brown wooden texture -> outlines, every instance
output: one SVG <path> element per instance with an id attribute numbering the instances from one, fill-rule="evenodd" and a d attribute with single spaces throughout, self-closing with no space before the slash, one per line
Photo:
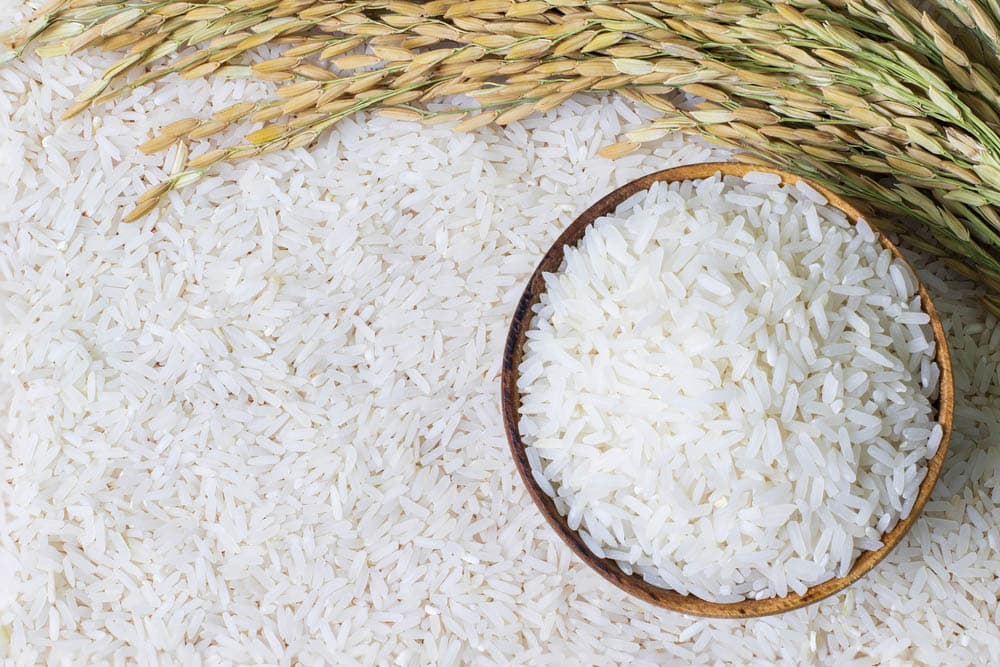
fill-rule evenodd
<path id="1" fill-rule="evenodd" d="M 863 552 L 845 577 L 832 579 L 808 589 L 805 594 L 729 603 L 716 603 L 649 584 L 637 575 L 625 575 L 614 561 L 597 557 L 589 551 L 577 533 L 569 528 L 552 501 L 534 480 L 519 430 L 520 395 L 517 387 L 518 369 L 522 358 L 525 335 L 531 320 L 531 310 L 544 290 L 543 273 L 558 271 L 566 245 L 575 245 L 595 219 L 612 212 L 627 198 L 659 181 L 678 181 L 708 178 L 719 172 L 725 175 L 742 176 L 751 171 L 779 174 L 786 184 L 803 180 L 827 197 L 831 205 L 843 211 L 852 222 L 863 217 L 853 205 L 817 184 L 780 170 L 737 163 L 705 163 L 674 168 L 647 175 L 612 192 L 585 211 L 565 230 L 545 255 L 531 277 L 516 308 L 506 342 L 502 364 L 502 409 L 506 435 L 515 464 L 533 500 L 551 527 L 576 554 L 608 581 L 634 596 L 657 606 L 691 615 L 724 618 L 750 618 L 785 612 L 814 603 L 840 591 L 866 574 L 893 549 L 915 522 L 929 497 L 941 470 L 951 436 L 954 408 L 953 376 L 947 341 L 939 317 L 923 284 L 918 287 L 924 311 L 928 313 L 936 342 L 936 360 L 941 371 L 937 416 L 943 430 L 943 439 L 935 456 L 927 462 L 928 472 L 919 489 L 918 497 L 909 516 L 883 535 L 884 546 L 876 551 Z M 883 235 L 879 234 L 880 243 L 899 259 L 906 261 L 897 248 Z"/>

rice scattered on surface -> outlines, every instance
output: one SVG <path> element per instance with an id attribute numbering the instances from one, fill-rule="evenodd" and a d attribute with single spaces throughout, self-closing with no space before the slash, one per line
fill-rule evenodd
<path id="1" fill-rule="evenodd" d="M 466 136 L 367 116 L 347 121 L 314 148 L 223 168 L 217 177 L 177 194 L 161 217 L 120 226 L 128 201 L 163 175 L 164 157 L 144 157 L 133 148 L 161 125 L 189 113 L 208 113 L 267 87 L 253 82 L 163 80 L 89 116 L 58 122 L 74 93 L 114 61 L 114 56 L 89 52 L 84 57 L 25 62 L 0 70 L 0 310 L 0 653 L 14 664 L 96 664 L 158 656 L 164 662 L 215 664 L 496 664 L 564 665 L 567 660 L 637 665 L 739 663 L 966 664 L 1000 662 L 1000 376 L 1000 326 L 981 312 L 970 286 L 934 263 L 922 271 L 951 336 L 959 408 L 948 463 L 921 520 L 876 572 L 841 595 L 798 613 L 744 622 L 695 620 L 646 606 L 607 584 L 569 552 L 536 512 L 510 462 L 498 412 L 499 363 L 510 314 L 541 253 L 582 208 L 618 185 L 663 167 L 721 156 L 674 136 L 611 164 L 593 153 L 650 112 L 609 98 L 575 97 L 561 108 L 505 131 L 489 128 Z M 22 0 L 0 0 L 4 24 L 26 10 Z"/>
<path id="2" fill-rule="evenodd" d="M 567 248 L 559 271 L 545 275 L 545 289 L 535 307 L 519 371 L 520 429 L 535 476 L 591 551 L 656 585 L 721 603 L 783 596 L 847 573 L 861 551 L 882 547 L 881 535 L 909 515 L 926 472 L 925 459 L 941 440 L 933 406 L 939 376 L 934 338 L 910 269 L 879 244 L 864 219 L 853 225 L 808 184 L 781 186 L 777 175 L 751 172 L 748 176 L 653 184 L 593 223 L 576 245 Z"/>

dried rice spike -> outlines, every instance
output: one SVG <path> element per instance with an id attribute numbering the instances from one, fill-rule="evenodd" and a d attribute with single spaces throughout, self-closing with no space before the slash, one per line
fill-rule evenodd
<path id="1" fill-rule="evenodd" d="M 552 41 L 547 39 L 534 39 L 516 44 L 509 49 L 505 57 L 506 59 L 511 60 L 534 58 L 547 52 L 552 45 Z"/>
<path id="2" fill-rule="evenodd" d="M 284 149 L 293 150 L 299 148 L 303 148 L 308 146 L 315 142 L 319 135 L 319 133 L 315 131 L 308 131 L 296 135 L 290 139 Z"/>
<path id="3" fill-rule="evenodd" d="M 341 70 L 350 70 L 373 66 L 381 62 L 379 58 L 375 56 L 365 55 L 347 55 L 333 59 L 332 63 Z"/>
<path id="4" fill-rule="evenodd" d="M 429 125 L 435 125 L 453 122 L 459 120 L 465 116 L 467 112 L 459 111 L 453 112 L 442 112 L 429 114 L 422 119 L 421 120 L 422 124 Z"/>
<path id="5" fill-rule="evenodd" d="M 408 49 L 391 46 L 373 46 L 372 49 L 374 55 L 383 61 L 390 62 L 407 62 L 413 59 L 415 54 Z"/>
<path id="6" fill-rule="evenodd" d="M 253 77 L 261 81 L 282 82 L 291 81 L 295 79 L 295 74 L 289 71 L 271 72 L 252 72 Z"/>
<path id="7" fill-rule="evenodd" d="M 550 9 L 551 5 L 544 0 L 527 0 L 529 1 L 513 2 L 505 13 L 508 18 L 523 18 L 542 15 Z"/>
<path id="8" fill-rule="evenodd" d="M 350 98 L 340 99 L 321 105 L 317 107 L 317 112 L 332 116 L 337 115 L 345 111 L 352 109 L 357 105 L 357 101 L 352 97 Z"/>
<path id="9" fill-rule="evenodd" d="M 292 73 L 297 76 L 317 81 L 331 81 L 337 79 L 336 75 L 328 70 L 318 66 L 306 63 L 293 68 Z"/>
<path id="10" fill-rule="evenodd" d="M 447 18 L 451 18 L 467 16 L 474 16 L 486 14 L 499 14 L 506 13 L 513 4 L 510 0 L 471 0 L 455 4 L 448 8 L 444 15 Z"/>
<path id="11" fill-rule="evenodd" d="M 128 223 L 136 222 L 149 214 L 159 206 L 160 198 L 152 198 L 142 203 L 136 204 L 123 218 L 123 222 Z"/>
<path id="12" fill-rule="evenodd" d="M 150 188 L 146 191 L 136 200 L 136 204 L 140 205 L 152 200 L 157 201 L 172 188 L 169 182 L 164 181 Z"/>
<path id="13" fill-rule="evenodd" d="M 383 107 L 375 111 L 376 114 L 397 120 L 406 121 L 419 121 L 424 117 L 424 113 L 414 109 L 405 107 Z"/>
<path id="14" fill-rule="evenodd" d="M 206 152 L 188 161 L 188 167 L 194 169 L 199 169 L 206 168 L 225 160 L 228 156 L 228 151 L 221 149 L 214 149 Z M 162 186 L 169 187 L 165 182 Z"/>
<path id="15" fill-rule="evenodd" d="M 64 121 L 72 118 L 91 107 L 91 100 L 85 100 L 83 101 L 75 102 L 65 111 L 61 117 Z"/>
<path id="16" fill-rule="evenodd" d="M 466 132 L 479 128 L 494 122 L 499 114 L 495 111 L 486 111 L 465 119 L 454 126 L 453 131 L 457 133 Z"/>
<path id="17" fill-rule="evenodd" d="M 269 106 L 258 110 L 250 116 L 250 120 L 256 122 L 267 123 L 280 117 L 285 114 L 280 106 L 274 105 L 276 106 Z"/>
<path id="18" fill-rule="evenodd" d="M 275 91 L 276 96 L 283 99 L 290 99 L 314 91 L 321 89 L 321 84 L 314 81 L 306 81 L 287 85 L 279 88 Z"/>
<path id="19" fill-rule="evenodd" d="M 553 93 L 544 97 L 533 105 L 533 107 L 536 111 L 543 112 L 553 109 L 569 99 L 574 94 L 571 92 L 566 92 L 564 93 Z"/>
<path id="20" fill-rule="evenodd" d="M 180 72 L 180 76 L 186 79 L 192 79 L 201 78 L 215 72 L 220 67 L 220 63 L 214 62 L 209 62 L 185 70 Z"/>
<path id="21" fill-rule="evenodd" d="M 581 49 L 581 53 L 589 53 L 602 50 L 619 43 L 624 37 L 623 33 L 615 32 L 604 32 L 598 34 L 592 39 Z"/>
<path id="22" fill-rule="evenodd" d="M 173 72 L 188 76 L 254 77 L 289 83 L 328 82 L 342 90 L 325 89 L 316 105 L 330 105 L 348 91 L 362 96 L 366 105 L 386 104 L 386 89 L 416 87 L 395 99 L 482 90 L 485 78 L 502 77 L 505 84 L 537 83 L 522 99 L 486 95 L 486 99 L 508 99 L 498 121 L 557 103 L 562 93 L 623 87 L 660 110 L 653 92 L 680 86 L 726 108 L 701 112 L 732 111 L 733 123 L 710 125 L 724 116 L 699 116 L 699 127 L 716 139 L 738 139 L 782 161 L 793 153 L 845 160 L 866 174 L 886 174 L 927 185 L 921 189 L 937 207 L 952 201 L 959 223 L 923 206 L 928 225 L 994 225 L 1000 218 L 990 204 L 997 176 L 991 169 L 1000 151 L 997 68 L 931 17 L 898 0 L 860 0 L 839 8 L 826 5 L 757 7 L 737 4 L 584 4 L 581 0 L 467 3 L 454 0 L 347 5 L 306 0 L 230 0 L 224 3 L 173 3 L 154 6 L 122 5 L 106 0 L 75 0 L 51 5 L 51 12 L 18 33 L 17 40 L 56 39 L 49 51 L 59 54 L 89 45 L 131 50 L 68 110 L 69 116 Z M 344 85 L 327 69 L 299 60 L 313 53 L 335 58 L 363 45 L 371 46 L 386 70 L 384 54 L 399 62 L 418 61 L 405 73 L 367 74 Z M 200 125 L 191 135 L 200 136 L 252 115 L 273 119 L 287 102 L 237 107 L 235 116 Z M 109 80 L 176 51 L 190 39 L 196 51 L 114 89 Z M 974 13 L 988 32 L 996 0 L 970 0 L 968 9 L 946 2 L 961 22 L 974 25 Z M 226 64 L 241 53 L 271 43 L 292 47 L 283 55 L 252 67 Z M 770 138 L 758 130 L 779 125 L 803 131 Z M 307 100 L 302 97 L 287 108 L 301 121 Z M 880 185 L 853 179 L 884 199 Z M 333 34 L 342 28 L 367 33 L 345 38 Z M 879 42 L 889 32 L 899 37 L 894 45 Z M 304 88 L 285 95 L 288 101 L 306 93 Z M 830 136 L 826 146 L 813 131 Z M 931 179 L 942 192 L 932 192 Z M 592 49 L 610 57 L 594 57 Z"/>
<path id="23" fill-rule="evenodd" d="M 176 137 L 161 135 L 144 143 L 138 147 L 140 151 L 146 154 L 154 154 L 167 149 L 176 143 L 177 141 Z"/>
<path id="24" fill-rule="evenodd" d="M 283 114 L 292 114 L 300 112 L 306 109 L 314 107 L 322 94 L 321 90 L 314 90 L 297 96 L 288 100 L 281 108 Z"/>
<path id="25" fill-rule="evenodd" d="M 292 69 L 300 65 L 302 59 L 289 57 L 278 57 L 252 65 L 251 68 L 255 75 L 263 74 L 286 73 L 290 73 Z"/>
<path id="26" fill-rule="evenodd" d="M 161 136 L 176 138 L 185 135 L 200 125 L 200 121 L 196 119 L 186 119 L 175 122 L 163 127 L 160 132 Z"/>
<path id="27" fill-rule="evenodd" d="M 614 160 L 625 156 L 637 150 L 641 144 L 635 141 L 624 141 L 605 146 L 598 150 L 598 154 L 603 157 Z"/>
<path id="28" fill-rule="evenodd" d="M 283 136 L 289 129 L 283 125 L 269 125 L 250 133 L 246 137 L 247 142 L 253 145 L 258 146 L 271 143 Z"/>
<path id="29" fill-rule="evenodd" d="M 524 119 L 536 112 L 531 104 L 523 104 L 512 108 L 503 112 L 496 118 L 494 122 L 499 125 L 506 125 Z"/>
<path id="30" fill-rule="evenodd" d="M 330 115 L 317 111 L 312 111 L 291 117 L 287 124 L 289 128 L 296 130 L 300 130 L 308 128 L 313 128 L 322 122 L 329 119 Z"/>
<path id="31" fill-rule="evenodd" d="M 230 126 L 229 122 L 215 120 L 204 122 L 196 128 L 188 133 L 188 139 L 193 140 L 198 140 L 203 139 L 223 131 Z"/>

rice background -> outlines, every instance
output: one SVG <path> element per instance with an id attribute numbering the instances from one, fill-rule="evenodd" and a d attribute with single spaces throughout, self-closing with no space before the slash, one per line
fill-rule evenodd
<path id="1" fill-rule="evenodd" d="M 873 574 L 838 596 L 800 612 L 744 622 L 691 619 L 629 599 L 576 560 L 538 516 L 509 459 L 499 416 L 499 361 L 511 311 L 540 255 L 575 215 L 612 188 L 653 170 L 723 155 L 675 135 L 612 164 L 594 152 L 653 113 L 613 97 L 579 96 L 547 115 L 468 135 L 363 115 L 346 121 L 312 148 L 223 167 L 208 180 L 171 196 L 168 208 L 134 226 L 118 223 L 133 198 L 162 176 L 171 156 L 143 156 L 133 147 L 165 123 L 267 92 L 259 82 L 166 80 L 69 122 L 57 120 L 77 90 L 115 60 L 108 54 L 89 52 L 82 57 L 42 61 L 32 56 L 0 71 L 0 657 L 11 664 L 528 664 L 998 664 L 1000 656 L 1000 325 L 976 306 L 974 289 L 938 264 L 917 259 L 951 337 L 958 401 L 952 449 L 934 495 L 908 537 Z M 27 10 L 21 0 L 0 0 L 0 24 L 11 25 Z"/>

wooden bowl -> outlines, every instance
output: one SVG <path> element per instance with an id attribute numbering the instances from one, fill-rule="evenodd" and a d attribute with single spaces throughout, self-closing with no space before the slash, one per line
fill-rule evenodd
<path id="1" fill-rule="evenodd" d="M 940 370 L 940 388 L 936 408 L 944 434 L 938 451 L 927 463 L 928 470 L 910 515 L 882 536 L 883 548 L 861 553 L 846 576 L 832 579 L 808 589 L 804 594 L 728 603 L 716 603 L 649 584 L 638 575 L 626 575 L 614 561 L 597 557 L 590 552 L 576 531 L 571 530 L 551 499 L 539 486 L 533 476 L 519 429 L 520 393 L 517 386 L 518 368 L 521 362 L 526 331 L 530 325 L 532 310 L 544 289 L 543 273 L 557 271 L 562 263 L 565 246 L 577 244 L 588 227 L 598 218 L 614 211 L 619 204 L 658 181 L 668 182 L 708 178 L 720 172 L 724 175 L 742 176 L 751 171 L 778 174 L 786 185 L 803 180 L 827 197 L 830 204 L 845 213 L 852 222 L 863 217 L 854 206 L 825 188 L 792 174 L 775 169 L 738 163 L 703 163 L 669 169 L 645 176 L 614 191 L 586 210 L 563 232 L 543 258 L 533 274 L 517 306 L 506 342 L 502 366 L 502 408 L 506 434 L 517 469 L 530 494 L 548 523 L 576 554 L 608 581 L 634 596 L 660 607 L 692 615 L 723 618 L 746 618 L 770 615 L 804 607 L 840 591 L 866 574 L 895 547 L 917 519 L 937 480 L 946 454 L 952 428 L 954 404 L 952 367 L 946 339 L 939 317 L 923 284 L 918 286 L 923 308 L 929 316 L 936 343 L 936 360 Z M 879 233 L 879 242 L 898 259 L 906 261 L 894 244 Z"/>

